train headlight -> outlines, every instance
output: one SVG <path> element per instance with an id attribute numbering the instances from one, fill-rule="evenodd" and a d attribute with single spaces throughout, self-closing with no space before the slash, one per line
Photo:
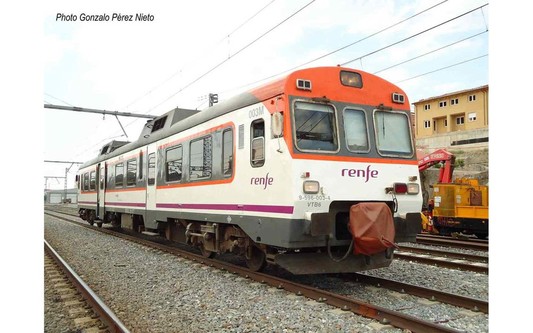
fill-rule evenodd
<path id="1" fill-rule="evenodd" d="M 319 192 L 320 186 L 319 182 L 317 181 L 311 180 L 307 180 L 303 182 L 303 192 L 307 194 L 316 194 Z"/>
<path id="2" fill-rule="evenodd" d="M 408 183 L 407 186 L 407 193 L 410 194 L 418 194 L 419 192 L 419 185 L 416 183 Z"/>

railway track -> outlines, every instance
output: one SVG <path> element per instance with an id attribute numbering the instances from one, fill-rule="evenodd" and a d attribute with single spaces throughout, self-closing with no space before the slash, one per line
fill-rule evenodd
<path id="1" fill-rule="evenodd" d="M 458 332 L 460 331 L 432 322 L 419 319 L 399 312 L 376 306 L 351 298 L 274 276 L 256 272 L 251 272 L 247 268 L 218 260 L 209 259 L 196 254 L 163 244 L 150 242 L 128 235 L 104 228 L 98 228 L 99 231 L 106 233 L 151 247 L 161 251 L 182 257 L 192 261 L 213 267 L 265 284 L 294 293 L 295 295 L 302 296 L 337 307 L 343 310 L 348 311 L 377 320 L 381 323 L 416 332 Z M 456 305 L 466 307 L 475 311 L 488 311 L 488 304 L 483 304 L 483 301 L 467 300 L 463 302 L 455 300 Z M 455 297 L 452 295 L 432 293 L 429 299 L 445 301 Z M 377 280 L 370 277 L 359 276 L 361 280 L 370 281 L 375 284 Z M 403 291 L 414 290 L 413 286 L 394 287 L 403 289 Z M 390 281 L 379 280 L 381 285 L 393 285 Z M 95 230 L 97 228 L 75 222 L 84 227 Z M 56 218 L 71 220 L 54 214 Z M 418 295 L 424 294 L 419 290 Z"/>
<path id="2" fill-rule="evenodd" d="M 426 247 L 422 248 L 406 244 L 402 244 L 399 248 L 400 251 L 410 252 L 417 253 L 429 254 L 436 257 L 444 257 L 450 259 L 460 259 L 478 262 L 488 262 L 488 255 L 482 255 L 465 253 L 448 250 L 444 250 L 435 248 L 428 248 Z"/>
<path id="3" fill-rule="evenodd" d="M 453 305 L 469 309 L 473 311 L 479 311 L 488 314 L 488 302 L 484 300 L 453 294 L 437 290 L 391 280 L 372 276 L 361 273 L 352 274 L 346 275 L 345 279 L 364 283 L 375 286 L 379 288 L 383 287 L 405 294 L 405 293 L 416 296 L 428 299 L 432 301 L 436 301 Z"/>
<path id="4" fill-rule="evenodd" d="M 407 260 L 409 261 L 423 263 L 425 264 L 454 269 L 464 270 L 488 274 L 489 267 L 487 262 L 472 261 L 463 259 L 451 258 L 445 255 L 440 256 L 436 257 L 434 254 L 430 254 L 418 253 L 405 251 L 399 250 L 401 251 L 395 251 L 394 256 L 395 259 Z"/>
<path id="5" fill-rule="evenodd" d="M 89 287 L 55 250 L 45 241 L 44 243 L 45 253 L 45 274 L 50 281 L 50 285 L 57 297 L 54 300 L 61 303 L 66 308 L 77 331 L 92 332 L 98 332 L 129 333 L 129 331 L 116 316 Z"/>
<path id="6" fill-rule="evenodd" d="M 442 236 L 425 234 L 419 234 L 416 238 L 416 243 L 420 244 L 435 245 L 450 247 L 468 249 L 482 251 L 488 251 L 489 247 L 488 241 L 471 238 L 465 239 L 459 239 L 451 237 Z"/>

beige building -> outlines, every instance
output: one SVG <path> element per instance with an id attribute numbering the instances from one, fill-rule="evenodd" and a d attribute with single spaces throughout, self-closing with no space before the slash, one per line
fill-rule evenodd
<path id="1" fill-rule="evenodd" d="M 488 84 L 477 88 L 459 91 L 425 99 L 413 103 L 415 110 L 415 138 L 426 138 L 441 134 L 452 134 L 456 132 L 483 129 L 488 129 Z"/>

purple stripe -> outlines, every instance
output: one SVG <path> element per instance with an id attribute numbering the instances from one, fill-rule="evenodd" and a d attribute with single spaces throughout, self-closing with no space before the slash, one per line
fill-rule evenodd
<path id="1" fill-rule="evenodd" d="M 105 202 L 105 205 L 119 206 L 134 207 L 145 207 L 145 203 L 139 203 L 121 202 Z"/>
<path id="2" fill-rule="evenodd" d="M 294 206 L 286 206 L 264 205 L 247 205 L 225 204 L 190 204 L 168 203 L 159 203 L 155 205 L 158 208 L 190 209 L 205 210 L 219 210 L 242 211 L 264 212 L 273 213 L 292 214 L 294 210 Z"/>

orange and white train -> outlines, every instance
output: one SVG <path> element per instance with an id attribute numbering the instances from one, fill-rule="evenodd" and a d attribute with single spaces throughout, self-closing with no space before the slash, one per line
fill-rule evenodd
<path id="1" fill-rule="evenodd" d="M 137 141 L 127 143 L 114 141 L 103 147 L 98 157 L 82 165 L 77 176 L 79 193 L 78 202 L 80 216 L 91 224 L 107 223 L 140 232 L 162 235 L 169 239 L 199 247 L 203 255 L 211 257 L 219 253 L 230 252 L 242 255 L 251 269 L 260 270 L 268 263 L 278 265 L 295 274 L 353 272 L 389 266 L 392 259 L 396 242 L 413 241 L 421 228 L 420 214 L 422 203 L 419 174 L 411 125 L 409 101 L 403 90 L 381 78 L 363 71 L 339 67 L 319 67 L 299 70 L 273 82 L 247 92 L 203 110 L 176 109 L 146 123 Z"/>

